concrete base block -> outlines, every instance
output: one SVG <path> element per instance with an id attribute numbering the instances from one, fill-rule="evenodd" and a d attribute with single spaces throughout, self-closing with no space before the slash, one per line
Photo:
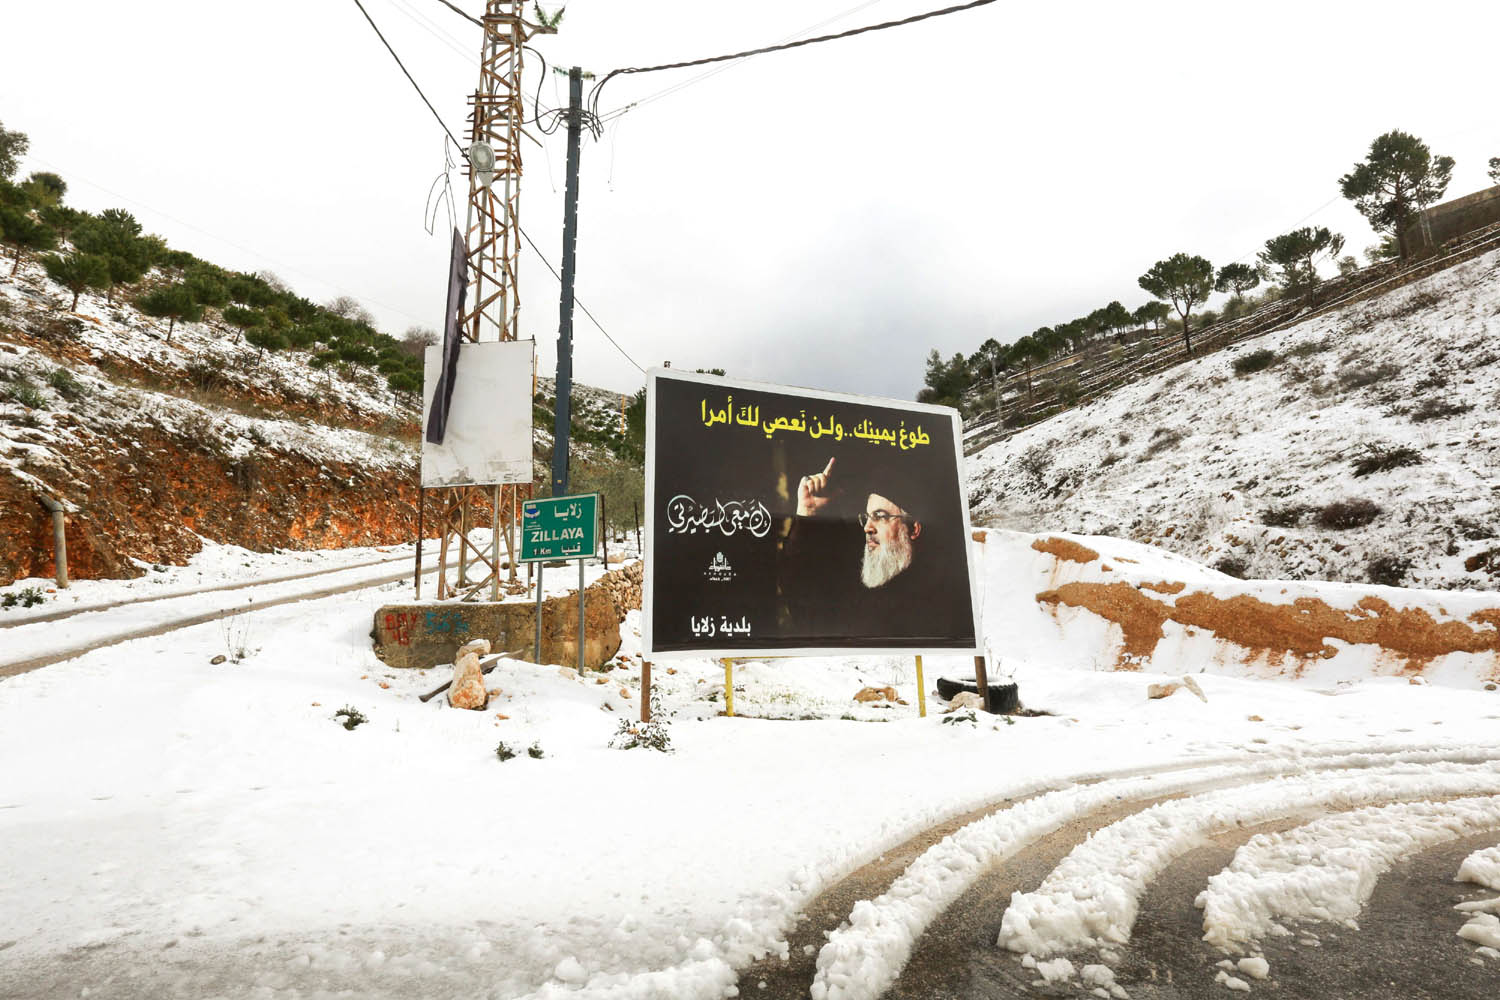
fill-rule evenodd
<path id="1" fill-rule="evenodd" d="M 536 600 L 522 597 L 502 602 L 425 601 L 386 605 L 375 611 L 373 635 L 375 655 L 392 667 L 428 668 L 452 663 L 459 648 L 475 638 L 489 639 L 495 652 L 508 652 L 529 661 L 533 655 Z M 585 597 L 584 666 L 594 670 L 613 657 L 620 647 L 619 626 L 628 610 L 640 607 L 641 564 L 637 562 L 609 573 L 587 588 Z M 568 595 L 543 601 L 541 658 L 544 663 L 576 667 L 578 644 L 578 603 L 576 590 Z"/>

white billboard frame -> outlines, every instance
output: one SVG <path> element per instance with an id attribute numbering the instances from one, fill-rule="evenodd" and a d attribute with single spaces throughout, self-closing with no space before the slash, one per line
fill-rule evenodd
<path id="1" fill-rule="evenodd" d="M 435 444 L 423 438 L 420 467 L 420 483 L 423 488 L 432 488 L 529 483 L 533 481 L 532 383 L 534 366 L 534 344 L 532 340 L 459 344 L 459 357 L 443 443 Z M 424 375 L 422 427 L 427 427 L 442 369 L 442 346 L 429 346 L 424 353 Z"/>

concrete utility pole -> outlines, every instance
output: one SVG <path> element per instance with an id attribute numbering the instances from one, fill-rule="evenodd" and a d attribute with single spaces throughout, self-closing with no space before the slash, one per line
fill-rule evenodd
<path id="1" fill-rule="evenodd" d="M 562 253 L 560 314 L 557 353 L 554 447 L 552 466 L 552 495 L 561 496 L 568 494 L 572 358 L 572 332 L 576 259 L 577 215 L 582 118 L 582 70 L 575 66 L 569 70 L 568 142 L 566 164 L 565 207 Z"/>

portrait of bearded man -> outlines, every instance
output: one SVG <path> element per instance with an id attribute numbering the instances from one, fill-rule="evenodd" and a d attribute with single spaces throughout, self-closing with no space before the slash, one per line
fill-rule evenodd
<path id="1" fill-rule="evenodd" d="M 798 479 L 795 513 L 787 532 L 791 575 L 782 590 L 788 599 L 787 620 L 818 638 L 878 636 L 903 639 L 972 637 L 972 617 L 967 601 L 967 567 L 962 549 L 955 553 L 933 543 L 933 528 L 941 520 L 920 476 L 902 476 L 898 470 L 875 467 L 855 476 L 846 475 L 832 457 L 821 470 Z M 848 515 L 837 512 L 841 498 L 861 503 L 852 520 L 861 533 L 851 535 Z M 964 593 L 963 600 L 954 600 L 954 590 Z"/>

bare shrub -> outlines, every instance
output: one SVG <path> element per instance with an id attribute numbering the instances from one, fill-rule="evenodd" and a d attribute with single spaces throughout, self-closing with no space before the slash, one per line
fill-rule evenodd
<path id="1" fill-rule="evenodd" d="M 1417 450 L 1408 446 L 1390 447 L 1377 443 L 1366 445 L 1365 453 L 1353 461 L 1353 474 L 1358 478 L 1377 472 L 1419 464 L 1423 461 L 1423 455 Z"/>
<path id="2" fill-rule="evenodd" d="M 1213 568 L 1226 575 L 1239 579 L 1246 579 L 1249 571 L 1248 561 L 1241 557 L 1233 555 L 1226 555 L 1217 561 Z"/>
<path id="3" fill-rule="evenodd" d="M 1387 554 L 1375 557 L 1366 565 L 1366 573 L 1369 580 L 1378 585 L 1397 587 L 1402 585 L 1412 565 L 1412 559 Z"/>
<path id="4" fill-rule="evenodd" d="M 1455 521 L 1455 526 L 1462 537 L 1468 540 L 1484 540 L 1496 537 L 1495 532 L 1490 526 L 1471 518 L 1459 516 Z"/>
<path id="5" fill-rule="evenodd" d="M 1158 427 L 1154 432 L 1146 450 L 1147 456 L 1152 456 L 1176 447 L 1186 436 L 1185 432 L 1178 429 L 1165 427 Z"/>
<path id="6" fill-rule="evenodd" d="M 1034 486 L 1039 487 L 1043 485 L 1045 475 L 1053 460 L 1054 448 L 1051 443 L 1037 443 L 1030 448 L 1016 461 L 1020 470 Z"/>
<path id="7" fill-rule="evenodd" d="M 1460 403 L 1436 397 L 1427 397 L 1410 413 L 1410 419 L 1414 422 L 1422 422 L 1449 417 L 1467 412 L 1473 408 L 1471 404 Z"/>
<path id="8" fill-rule="evenodd" d="M 220 391 L 228 387 L 231 383 L 222 365 L 202 359 L 197 359 L 188 363 L 185 370 L 190 381 L 199 391 L 206 392 Z"/>
<path id="9" fill-rule="evenodd" d="M 1261 349 L 1236 358 L 1232 363 L 1233 370 L 1237 376 L 1242 376 L 1267 369 L 1276 361 L 1277 357 L 1274 351 L 1267 349 Z"/>
<path id="10" fill-rule="evenodd" d="M 1286 348 L 1283 353 L 1288 357 L 1299 358 L 1305 358 L 1329 351 L 1334 345 L 1334 338 L 1330 335 L 1326 335 L 1320 338 L 1304 340 Z"/>
<path id="11" fill-rule="evenodd" d="M 1372 523 L 1382 512 L 1382 508 L 1371 500 L 1364 498 L 1355 498 L 1346 500 L 1336 501 L 1326 505 L 1317 512 L 1317 523 L 1324 528 L 1334 530 L 1344 530 L 1362 527 Z"/>
<path id="12" fill-rule="evenodd" d="M 1386 319 L 1398 319 L 1431 309 L 1442 301 L 1441 296 L 1433 292 L 1424 290 L 1414 293 L 1401 302 L 1384 312 L 1379 318 Z"/>
<path id="13" fill-rule="evenodd" d="M 1308 505 L 1291 504 L 1283 506 L 1268 508 L 1261 513 L 1261 523 L 1273 527 L 1286 528 L 1298 526 L 1303 517 L 1317 509 Z"/>
<path id="14" fill-rule="evenodd" d="M 1394 363 L 1386 362 L 1372 365 L 1356 360 L 1345 364 L 1338 373 L 1338 382 L 1343 389 L 1357 389 L 1384 382 L 1400 374 L 1400 367 Z"/>

